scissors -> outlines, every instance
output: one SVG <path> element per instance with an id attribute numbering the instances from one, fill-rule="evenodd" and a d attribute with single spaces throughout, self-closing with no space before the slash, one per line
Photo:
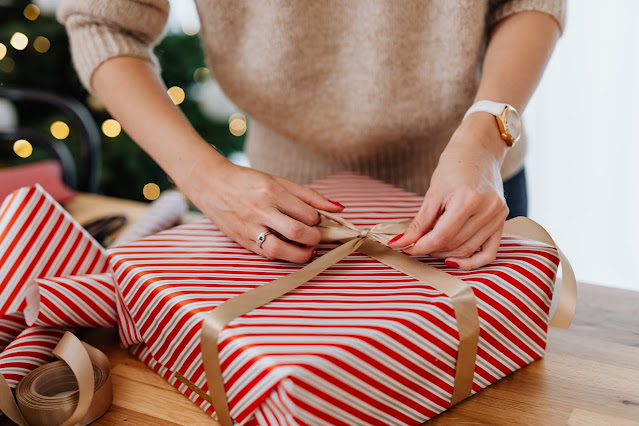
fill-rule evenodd
<path id="1" fill-rule="evenodd" d="M 127 218 L 123 215 L 114 215 L 110 216 L 106 216 L 93 221 L 84 225 L 84 227 L 94 239 L 104 246 L 110 236 L 122 228 L 127 222 Z"/>

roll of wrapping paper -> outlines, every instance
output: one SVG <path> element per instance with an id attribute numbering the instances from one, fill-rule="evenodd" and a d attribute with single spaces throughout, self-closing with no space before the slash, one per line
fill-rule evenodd
<path id="1" fill-rule="evenodd" d="M 25 304 L 26 285 L 36 278 L 66 276 L 108 272 L 106 251 L 48 194 L 38 184 L 36 186 L 17 190 L 5 199 L 0 208 L 0 316 L 23 311 Z"/>
<path id="2" fill-rule="evenodd" d="M 81 342 L 71 332 L 66 332 L 51 353 L 61 360 L 43 365 L 32 371 L 21 380 L 16 389 L 14 398 L 7 379 L 0 375 L 0 409 L 12 420 L 20 426 L 37 425 L 85 425 L 94 421 L 108 410 L 112 402 L 112 388 L 110 374 L 110 367 L 107 357 L 97 349 Z"/>
<path id="3" fill-rule="evenodd" d="M 111 247 L 121 246 L 169 228 L 178 223 L 180 219 L 187 210 L 188 206 L 184 195 L 178 191 L 172 190 L 168 190 L 163 192 L 158 199 L 151 203 L 142 216 L 129 226 L 125 230 L 118 238 L 109 245 Z"/>
<path id="4" fill-rule="evenodd" d="M 0 318 L 0 353 L 27 327 L 23 313 L 16 313 L 14 314 L 6 315 Z"/>
<path id="5" fill-rule="evenodd" d="M 27 324 L 50 326 L 89 327 L 93 328 L 108 327 L 114 327 L 118 326 L 116 307 L 115 287 L 112 275 L 108 273 L 58 278 L 46 278 L 36 279 L 27 292 L 27 306 L 24 311 Z"/>

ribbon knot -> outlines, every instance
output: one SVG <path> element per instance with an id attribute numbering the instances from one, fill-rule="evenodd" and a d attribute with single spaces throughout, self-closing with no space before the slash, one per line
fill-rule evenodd
<path id="1" fill-rule="evenodd" d="M 371 228 L 364 228 L 360 230 L 359 238 L 363 239 L 367 238 L 370 232 L 371 232 Z"/>
<path id="2" fill-rule="evenodd" d="M 339 216 L 322 210 L 317 211 L 322 215 L 322 219 L 318 227 L 322 233 L 321 242 L 340 242 L 344 243 L 354 240 L 362 242 L 367 239 L 371 239 L 385 245 L 394 237 L 404 232 L 410 222 L 390 223 L 383 223 L 377 224 L 370 228 L 360 228 Z"/>

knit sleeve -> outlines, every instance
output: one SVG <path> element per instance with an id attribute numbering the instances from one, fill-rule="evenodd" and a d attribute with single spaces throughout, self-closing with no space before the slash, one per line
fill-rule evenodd
<path id="1" fill-rule="evenodd" d="M 91 81 L 94 72 L 101 64 L 109 59 L 120 56 L 130 56 L 142 58 L 151 61 L 157 68 L 157 61 L 151 50 L 162 34 L 168 18 L 169 8 L 169 0 L 63 0 L 57 11 L 57 18 L 66 27 L 69 37 L 73 62 L 81 81 L 87 89 L 92 90 Z"/>
<path id="2" fill-rule="evenodd" d="M 555 18 L 559 25 L 561 34 L 563 32 L 565 24 L 566 8 L 566 0 L 490 0 L 488 14 L 488 28 L 491 29 L 500 21 L 516 13 L 527 11 L 539 11 L 550 15 Z"/>

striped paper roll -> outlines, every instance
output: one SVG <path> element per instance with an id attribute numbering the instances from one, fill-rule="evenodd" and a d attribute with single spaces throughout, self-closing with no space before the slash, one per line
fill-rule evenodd
<path id="1" fill-rule="evenodd" d="M 115 286 L 112 275 L 109 273 L 97 274 L 59 278 L 41 278 L 36 280 L 27 293 L 27 306 L 25 310 L 26 322 L 30 325 L 82 327 L 117 327 L 117 320 L 115 290 Z"/>
<path id="2" fill-rule="evenodd" d="M 152 202 L 142 216 L 124 230 L 122 234 L 109 246 L 114 247 L 126 244 L 167 229 L 178 223 L 188 207 L 185 197 L 181 192 L 173 190 L 169 190 L 162 192 L 159 198 Z"/>
<path id="3" fill-rule="evenodd" d="M 0 318 L 0 353 L 27 327 L 23 313 L 16 313 L 14 314 L 6 315 Z"/>
<path id="4" fill-rule="evenodd" d="M 65 333 L 66 329 L 40 326 L 30 326 L 20 333 L 0 354 L 0 372 L 7 381 L 11 389 L 15 389 L 18 383 L 24 376 L 38 367 L 52 360 L 53 356 L 51 352 L 55 347 Z"/>
<path id="5" fill-rule="evenodd" d="M 87 273 L 98 273 L 107 272 L 107 264 L 106 251 L 49 195 L 39 185 L 17 190 L 7 197 L 0 208 L 0 316 L 21 311 L 25 306 L 26 285 L 36 278 L 79 275 Z"/>
<path id="6" fill-rule="evenodd" d="M 451 300 L 428 284 L 420 282 L 357 251 L 292 292 L 231 322 L 219 335 L 220 361 L 232 415 L 240 425 L 255 421 L 261 424 L 365 425 L 372 424 L 418 425 L 450 407 L 459 337 Z M 206 395 L 207 387 L 200 348 L 201 324 L 209 312 L 225 300 L 300 269 L 301 265 L 265 259 L 239 246 L 208 221 L 177 227 L 109 251 L 110 263 L 123 301 L 147 349 L 145 362 L 164 368 L 163 377 L 178 372 L 189 382 L 178 388 L 187 395 Z M 558 263 L 557 250 L 545 244 L 516 237 L 504 236 L 495 262 L 477 270 L 464 271 L 446 266 L 442 261 L 423 256 L 418 260 L 457 276 L 471 286 L 477 299 L 480 330 L 473 394 L 543 355 L 546 344 L 548 314 Z M 310 187 L 347 206 L 341 216 L 359 227 L 370 227 L 378 223 L 403 221 L 415 216 L 424 198 L 363 176 L 347 173 L 318 181 Z M 318 245 L 320 255 L 336 246 L 327 244 Z M 198 405 L 211 413 L 210 404 L 198 400 Z"/>

